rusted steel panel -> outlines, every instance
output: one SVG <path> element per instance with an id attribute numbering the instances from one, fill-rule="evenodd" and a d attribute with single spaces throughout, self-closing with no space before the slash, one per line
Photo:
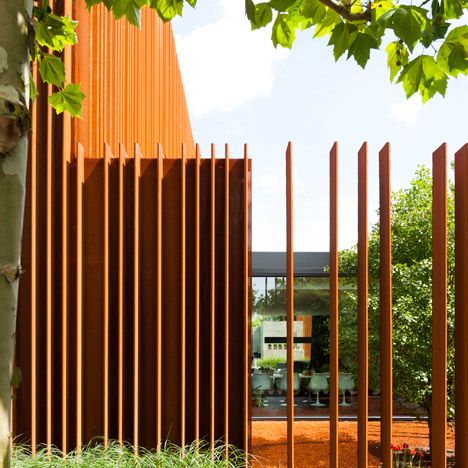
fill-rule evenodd
<path id="1" fill-rule="evenodd" d="M 288 468 L 294 468 L 295 464 L 294 453 L 294 265 L 293 234 L 293 178 L 292 155 L 292 145 L 291 141 L 288 145 L 286 153 L 286 228 L 287 246 L 286 250 L 287 270 L 287 307 L 286 311 L 287 315 L 287 452 Z"/>
<path id="2" fill-rule="evenodd" d="M 37 433 L 36 435 L 37 421 L 36 399 L 37 391 L 37 318 L 36 281 L 37 269 L 36 264 L 37 247 L 36 242 L 37 228 L 37 143 L 35 139 L 36 133 L 32 132 L 30 151 L 30 217 L 24 217 L 30 220 L 30 269 L 31 273 L 30 278 L 30 312 L 31 324 L 30 335 L 31 339 L 30 350 L 30 360 L 31 384 L 30 388 L 31 394 L 31 446 L 33 454 L 35 453 L 37 444 Z M 37 122 L 37 100 L 32 106 L 32 120 L 33 124 Z M 22 308 L 22 304 L 23 290 L 26 286 L 24 278 L 23 277 L 21 293 L 19 296 L 19 312 Z M 26 323 L 28 320 L 21 320 L 21 311 L 18 314 L 18 329 L 21 323 Z M 37 80 L 37 66 L 33 66 L 33 77 Z M 18 349 L 21 345 L 21 334 L 19 334 L 16 343 Z M 28 213 L 28 205 L 26 201 L 25 212 Z M 23 248 L 23 257 L 28 254 Z M 24 230 L 27 230 L 28 226 L 25 222 Z"/>
<path id="3" fill-rule="evenodd" d="M 433 188 L 432 211 L 432 242 L 433 246 L 432 271 L 432 438 L 432 462 L 434 466 L 444 468 L 446 464 L 447 397 L 447 292 L 448 288 L 447 275 L 447 166 L 446 145 L 442 144 L 433 154 Z"/>
<path id="4" fill-rule="evenodd" d="M 76 436 L 75 441 L 76 447 L 80 450 L 83 440 L 83 336 L 83 194 L 84 172 L 84 149 L 79 143 L 78 147 L 76 167 L 76 255 L 75 259 L 76 265 Z"/>
<path id="5" fill-rule="evenodd" d="M 118 313 L 118 375 L 118 406 L 117 411 L 118 415 L 117 430 L 117 438 L 120 443 L 123 443 L 124 402 L 124 334 L 125 286 L 125 269 L 124 246 L 124 239 L 125 207 L 124 203 L 125 183 L 125 166 L 127 155 L 124 147 L 120 144 L 119 149 L 118 174 L 118 287 L 118 297 L 117 301 Z"/>
<path id="6" fill-rule="evenodd" d="M 455 292 L 455 446 L 457 466 L 463 467 L 468 466 L 468 397 L 466 389 L 468 388 L 468 259 L 468 144 L 465 144 L 455 155 Z"/>
<path id="7" fill-rule="evenodd" d="M 162 307 L 163 301 L 162 278 L 163 259 L 162 240 L 163 218 L 163 178 L 164 174 L 163 161 L 163 153 L 160 143 L 157 146 L 157 181 L 156 185 L 157 191 L 157 205 L 156 214 L 157 218 L 156 259 L 157 264 L 156 279 L 156 298 L 157 302 L 156 309 L 156 360 L 156 447 L 159 452 L 162 442 L 162 354 Z"/>
<path id="8" fill-rule="evenodd" d="M 174 443 L 179 444 L 181 440 L 181 411 L 180 406 L 182 389 L 180 384 L 181 352 L 181 313 L 180 280 L 181 276 L 180 219 L 181 193 L 180 189 L 181 173 L 181 160 L 168 160 L 164 160 L 163 197 L 163 240 L 162 244 L 163 252 L 163 309 L 162 332 L 162 353 L 163 357 L 162 364 L 163 381 L 162 398 L 162 424 L 163 440 L 169 435 L 169 440 Z"/>
<path id="9" fill-rule="evenodd" d="M 73 121 L 73 146 L 78 141 L 82 142 L 87 153 L 93 156 L 101 155 L 101 142 L 106 140 L 116 154 L 119 142 L 129 148 L 136 142 L 140 142 L 142 154 L 154 156 L 154 141 L 162 142 L 167 158 L 180 158 L 180 144 L 186 142 L 189 157 L 194 157 L 194 144 L 171 27 L 169 23 L 163 24 L 154 11 L 144 8 L 142 12 L 142 25 L 141 30 L 123 21 L 115 21 L 102 4 L 88 11 L 83 2 L 75 2 L 73 6 L 72 17 L 80 22 L 77 29 L 79 42 L 73 49 L 72 81 L 81 83 L 87 97 L 84 102 L 83 119 Z"/>
<path id="10" fill-rule="evenodd" d="M 182 161 L 161 158 L 127 157 L 123 145 L 115 159 L 107 146 L 102 157 L 85 157 L 84 149 L 80 144 L 77 159 L 58 167 L 53 177 L 71 172 L 66 188 L 54 186 L 53 200 L 61 209 L 53 209 L 52 223 L 61 240 L 68 230 L 70 235 L 61 247 L 67 248 L 66 265 L 56 264 L 52 277 L 54 286 L 67 280 L 66 297 L 53 296 L 52 313 L 54 318 L 52 339 L 58 341 L 52 352 L 52 387 L 57 396 L 53 401 L 51 423 L 52 443 L 65 445 L 69 450 L 98 436 L 130 442 L 150 448 L 167 439 L 183 444 L 181 404 L 185 390 L 185 441 L 190 442 L 198 437 L 217 440 L 225 437 L 225 429 L 229 429 L 229 441 L 241 447 L 248 443 L 250 400 L 249 378 L 245 369 L 250 363 L 249 347 L 245 340 L 250 338 L 246 271 L 250 271 L 250 208 L 250 165 L 248 159 L 186 159 L 185 191 Z M 19 401 L 26 401 L 26 406 L 15 411 L 15 432 L 25 424 L 30 432 L 31 411 L 34 407 L 42 429 L 36 433 L 36 443 L 45 443 L 50 436 L 44 428 L 47 414 L 47 379 L 43 375 L 37 383 L 37 394 L 31 395 L 31 385 L 22 387 Z M 47 322 L 45 311 L 37 322 L 38 353 L 34 359 L 45 366 L 47 355 Z M 37 258 L 45 265 L 47 248 L 46 221 L 44 216 L 37 240 Z M 44 154 L 36 180 L 42 183 L 35 188 L 44 202 L 47 194 L 47 160 Z M 31 362 L 31 343 L 29 339 L 22 342 L 18 354 L 18 365 L 25 369 L 23 361 Z M 226 392 L 226 374 L 229 387 L 243 389 L 241 398 L 233 398 L 233 392 Z M 239 352 L 226 354 L 226 344 L 239 343 Z M 211 288 L 212 278 L 222 278 L 218 290 Z M 185 359 L 185 387 L 181 386 L 182 363 Z M 47 298 L 44 292 L 38 299 L 44 307 Z M 62 356 L 66 356 L 67 368 L 63 373 Z M 210 237 L 213 230 L 212 244 L 200 240 Z M 31 316 L 30 297 L 27 302 L 27 314 Z M 226 420 L 226 414 L 243 416 Z M 55 272 L 67 271 L 66 279 Z M 198 384 L 194 377 L 198 361 Z M 47 212 L 47 203 L 41 202 L 42 209 Z M 67 211 L 67 224 L 61 217 Z M 60 309 L 65 300 L 68 309 Z M 185 230 L 185 243 L 180 234 Z M 198 320 L 198 340 L 195 332 Z M 25 415 L 23 423 L 17 418 Z"/>
<path id="11" fill-rule="evenodd" d="M 338 297 L 338 144 L 335 142 L 330 152 L 330 263 L 330 302 L 329 306 L 330 340 L 330 442 L 330 468 L 338 468 L 338 462 L 339 458 L 338 449 L 338 423 L 339 409 L 338 402 L 339 342 Z"/>
<path id="12" fill-rule="evenodd" d="M 68 423 L 68 324 L 68 315 L 69 311 L 68 302 L 69 298 L 68 279 L 68 271 L 69 267 L 68 262 L 69 226 L 68 192 L 69 180 L 69 163 L 65 157 L 61 160 L 61 208 L 62 206 L 61 215 L 61 241 L 62 245 L 61 254 L 61 296 L 62 330 L 61 328 L 62 350 L 61 368 L 62 374 L 61 392 L 62 404 L 62 422 L 61 433 L 62 437 L 61 446 L 63 453 L 67 453 Z M 64 155 L 68 152 L 67 144 L 64 142 Z M 64 134 L 64 141 L 67 137 Z"/>
<path id="13" fill-rule="evenodd" d="M 186 147 L 182 143 L 181 154 L 182 152 L 181 163 L 180 198 L 180 256 L 181 260 L 180 271 L 180 351 L 181 358 L 180 375 L 181 400 L 180 398 L 180 443 L 181 447 L 185 448 L 186 411 L 186 320 L 186 263 L 187 259 L 186 244 L 186 220 L 187 216 L 186 209 L 186 168 L 187 164 L 186 157 Z"/>
<path id="14" fill-rule="evenodd" d="M 104 351 L 103 347 L 104 331 L 104 312 L 105 302 L 103 293 L 104 279 L 104 218 L 105 210 L 103 193 L 104 173 L 104 158 L 95 159 L 85 158 L 84 163 L 83 186 L 83 218 L 83 246 L 82 250 L 83 260 L 83 289 L 82 327 L 80 331 L 82 335 L 81 345 L 82 363 L 82 372 L 83 438 L 87 441 L 94 437 L 104 435 L 104 424 L 103 420 L 104 406 L 103 398 L 104 390 Z"/>
<path id="15" fill-rule="evenodd" d="M 200 174 L 200 148 L 197 143 L 196 148 L 195 177 L 195 225 L 194 242 L 195 256 L 194 273 L 195 285 L 194 298 L 195 302 L 194 306 L 195 322 L 194 332 L 195 336 L 194 345 L 194 354 L 195 358 L 194 373 L 194 440 L 198 442 L 200 438 L 200 406 L 199 402 L 200 398 L 200 181 L 201 183 Z"/>
<path id="16" fill-rule="evenodd" d="M 139 445 L 145 447 L 155 447 L 157 419 L 157 331 L 156 327 L 157 315 L 157 302 L 158 298 L 157 289 L 157 268 L 158 264 L 157 247 L 158 232 L 157 209 L 158 201 L 157 160 L 152 158 L 141 158 L 140 194 L 140 256 L 139 260 L 140 266 L 140 288 L 139 292 L 140 300 L 139 308 L 140 313 L 139 341 L 140 345 L 139 380 L 140 391 L 139 396 L 140 401 L 139 410 Z"/>
<path id="17" fill-rule="evenodd" d="M 134 212 L 133 215 L 133 280 L 133 331 L 134 335 L 133 342 L 133 436 L 134 453 L 138 455 L 139 439 L 140 389 L 140 187 L 141 155 L 140 148 L 136 144 L 134 147 L 134 158 L 133 205 Z"/>
<path id="18" fill-rule="evenodd" d="M 244 271 L 243 275 L 244 297 L 243 307 L 244 333 L 243 340 L 244 356 L 243 409 L 243 428 L 244 436 L 243 445 L 246 449 L 247 453 L 246 463 L 249 462 L 248 455 L 250 452 L 249 439 L 250 441 L 250 428 L 251 388 L 251 367 L 250 363 L 251 349 L 251 338 L 250 281 L 251 276 L 250 265 L 250 195 L 249 158 L 248 147 L 245 143 L 244 148 L 243 183 L 244 192 L 243 205 L 243 214 L 244 218 L 243 231 L 243 253 Z"/>
<path id="19" fill-rule="evenodd" d="M 392 389 L 393 385 L 392 374 L 392 254 L 391 231 L 391 197 L 390 174 L 390 146 L 388 142 L 379 153 L 380 224 L 380 368 L 381 390 L 381 457 L 384 468 L 392 468 L 392 452 L 390 448 L 392 441 L 392 415 L 393 409 L 392 404 L 393 398 Z"/>
<path id="20" fill-rule="evenodd" d="M 53 389 L 52 385 L 53 375 L 52 351 L 53 341 L 53 320 L 52 316 L 53 304 L 52 288 L 53 284 L 52 265 L 54 252 L 52 251 L 53 235 L 52 217 L 53 203 L 52 197 L 53 187 L 53 180 L 52 176 L 53 172 L 52 163 L 53 141 L 52 110 L 49 106 L 47 113 L 46 170 L 46 284 L 46 385 L 46 392 L 47 396 L 46 405 L 46 425 L 47 437 L 46 442 L 48 450 L 50 453 L 52 443 Z M 52 92 L 52 86 L 48 85 L 47 90 L 49 96 Z"/>
<path id="21" fill-rule="evenodd" d="M 216 310 L 216 158 L 215 147 L 212 143 L 211 148 L 210 173 L 210 252 L 209 256 L 210 260 L 210 348 L 210 373 L 209 377 L 210 381 L 210 445 L 213 450 L 216 438 L 215 432 L 216 410 L 216 393 L 215 378 L 216 364 L 215 360 L 216 354 L 215 348 L 216 342 L 215 338 L 216 316 L 215 314 Z"/>
<path id="22" fill-rule="evenodd" d="M 246 374 L 244 360 L 249 359 L 250 365 L 250 355 L 244 345 L 245 334 L 248 333 L 249 320 L 244 318 L 244 291 L 245 285 L 244 266 L 244 258 L 242 254 L 244 247 L 244 197 L 244 165 L 245 159 L 229 158 L 229 209 L 230 213 L 229 220 L 229 297 L 228 308 L 229 314 L 228 339 L 230 350 L 227 363 L 228 367 L 228 417 L 228 435 L 229 443 L 239 447 L 245 447 L 246 430 L 243 418 L 250 405 L 248 400 L 245 408 L 243 391 L 244 387 L 249 380 L 250 370 Z"/>
<path id="23" fill-rule="evenodd" d="M 367 143 L 364 143 L 361 147 L 358 154 L 358 454 L 358 468 L 366 468 L 368 465 L 368 241 L 367 194 Z"/>
<path id="24" fill-rule="evenodd" d="M 104 227 L 103 235 L 104 249 L 103 295 L 103 318 L 104 322 L 103 351 L 104 388 L 103 397 L 103 441 L 105 446 L 107 446 L 109 435 L 109 343 L 109 307 L 110 293 L 109 289 L 110 277 L 110 272 L 109 265 L 110 261 L 109 254 L 109 223 L 110 219 L 109 210 L 110 206 L 109 199 L 109 173 L 112 155 L 109 145 L 104 145 L 104 178 L 103 189 L 104 211 L 104 217 L 103 221 Z"/>
<path id="25" fill-rule="evenodd" d="M 228 456 L 229 432 L 229 398 L 231 390 L 229 383 L 230 362 L 229 358 L 230 354 L 230 287 L 229 283 L 230 281 L 230 224 L 230 169 L 229 148 L 228 144 L 225 144 L 224 190 L 224 439 L 226 446 L 226 457 Z"/>

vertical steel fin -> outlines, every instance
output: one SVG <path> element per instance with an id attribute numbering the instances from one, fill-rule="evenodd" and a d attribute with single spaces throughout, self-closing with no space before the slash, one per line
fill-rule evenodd
<path id="1" fill-rule="evenodd" d="M 447 272 L 447 163 L 446 144 L 444 143 L 433 153 L 432 222 L 432 338 L 432 459 L 433 465 L 442 468 L 446 468 L 446 453 L 447 407 L 447 293 L 448 287 Z"/>
<path id="2" fill-rule="evenodd" d="M 338 468 L 338 426 L 339 408 L 338 404 L 339 340 L 338 297 L 338 143 L 335 142 L 330 151 L 330 262 L 330 302 L 329 306 L 330 334 L 330 468 Z"/>
<path id="3" fill-rule="evenodd" d="M 295 464 L 294 451 L 294 261 L 293 238 L 293 174 L 292 151 L 292 143 L 289 142 L 286 153 L 286 227 L 287 247 L 286 251 L 287 269 L 287 365 L 287 452 L 288 468 L 294 468 Z"/>
<path id="4" fill-rule="evenodd" d="M 393 408 L 392 401 L 393 397 L 392 392 L 392 253 L 391 230 L 391 189 L 390 166 L 390 146 L 388 142 L 379 153 L 380 226 L 380 367 L 381 389 L 381 457 L 384 468 L 392 468 L 392 452 L 390 448 L 392 441 L 392 418 Z"/>
<path id="5" fill-rule="evenodd" d="M 364 143 L 361 147 L 358 154 L 358 468 L 367 468 L 368 464 L 368 229 L 368 221 L 367 208 L 368 204 L 367 189 L 367 143 Z"/>

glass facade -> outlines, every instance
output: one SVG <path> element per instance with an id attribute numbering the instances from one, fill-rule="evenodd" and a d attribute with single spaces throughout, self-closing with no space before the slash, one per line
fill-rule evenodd
<path id="1" fill-rule="evenodd" d="M 322 275 L 306 276 L 295 276 L 294 281 L 294 386 L 296 414 L 303 417 L 328 416 L 329 344 L 329 279 L 324 266 Z M 278 276 L 270 275 L 254 276 L 252 280 L 253 299 L 252 304 L 252 370 L 253 418 L 285 416 L 286 370 L 287 345 L 286 340 L 286 279 L 281 272 Z M 355 294 L 356 284 L 353 278 L 341 278 L 339 286 L 340 301 L 349 292 Z M 354 375 L 346 373 L 346 366 L 341 362 L 342 381 L 348 378 L 349 391 L 344 391 L 346 399 L 351 400 L 355 386 Z"/>

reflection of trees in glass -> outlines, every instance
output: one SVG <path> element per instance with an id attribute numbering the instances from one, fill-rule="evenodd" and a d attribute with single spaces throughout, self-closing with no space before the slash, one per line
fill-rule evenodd
<path id="1" fill-rule="evenodd" d="M 296 315 L 327 315 L 329 306 L 329 280 L 325 277 L 296 277 L 294 280 L 294 307 Z M 254 292 L 253 305 L 253 309 L 254 313 L 285 316 L 286 306 L 286 278 L 274 278 L 275 284 L 273 288 L 270 288 L 262 294 L 258 290 Z"/>

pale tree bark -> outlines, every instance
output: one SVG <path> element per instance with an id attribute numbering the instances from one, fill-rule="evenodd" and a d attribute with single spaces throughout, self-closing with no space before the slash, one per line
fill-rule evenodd
<path id="1" fill-rule="evenodd" d="M 32 0 L 0 0 L 0 7 L 0 466 L 6 468 L 10 466 L 10 417 L 11 385 L 13 369 L 15 333 L 19 278 L 21 270 L 20 262 L 25 192 L 28 143 L 27 134 L 29 127 L 28 103 L 29 99 L 29 69 L 28 40 L 31 36 Z"/>

